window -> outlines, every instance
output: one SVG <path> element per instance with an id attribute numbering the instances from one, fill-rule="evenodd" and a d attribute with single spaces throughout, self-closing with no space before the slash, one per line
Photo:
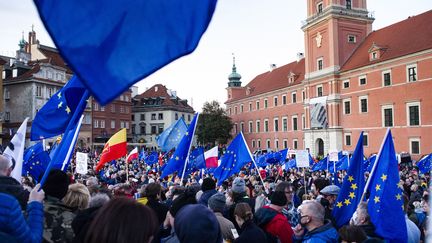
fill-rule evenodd
<path id="1" fill-rule="evenodd" d="M 347 146 L 351 146 L 351 134 L 349 133 L 350 134 L 345 134 L 345 145 Z"/>
<path id="2" fill-rule="evenodd" d="M 348 35 L 348 43 L 356 43 L 356 36 L 354 35 Z"/>
<path id="3" fill-rule="evenodd" d="M 364 133 L 363 136 L 363 146 L 366 146 L 367 148 L 368 144 L 368 134 Z"/>
<path id="4" fill-rule="evenodd" d="M 115 120 L 111 120 L 111 129 L 115 129 Z"/>
<path id="5" fill-rule="evenodd" d="M 98 111 L 99 110 L 99 106 L 98 103 L 94 103 L 94 111 Z"/>
<path id="6" fill-rule="evenodd" d="M 10 112 L 5 112 L 5 121 L 10 121 Z"/>
<path id="7" fill-rule="evenodd" d="M 229 109 L 229 115 L 233 114 L 232 113 L 232 109 L 230 107 Z"/>
<path id="8" fill-rule="evenodd" d="M 288 126 L 287 122 L 287 118 L 283 118 L 282 120 L 283 124 L 283 131 L 286 132 L 287 130 L 287 124 Z"/>
<path id="9" fill-rule="evenodd" d="M 234 113 L 237 114 L 238 114 L 238 110 L 236 105 L 234 108 Z"/>
<path id="10" fill-rule="evenodd" d="M 320 13 L 322 13 L 323 9 L 323 3 L 321 2 L 317 4 L 317 11 L 318 15 Z"/>
<path id="11" fill-rule="evenodd" d="M 407 103 L 407 109 L 408 125 L 411 126 L 419 126 L 420 124 L 420 102 L 414 102 L 410 103 Z"/>
<path id="12" fill-rule="evenodd" d="M 237 122 L 236 124 L 235 122 L 234 127 L 234 133 L 237 134 L 238 132 Z"/>
<path id="13" fill-rule="evenodd" d="M 318 70 L 322 70 L 323 68 L 323 58 L 318 58 L 317 61 L 317 68 Z"/>
<path id="14" fill-rule="evenodd" d="M 283 140 L 283 145 L 284 149 L 287 149 L 288 147 L 288 142 L 285 138 L 285 140 Z"/>
<path id="15" fill-rule="evenodd" d="M 249 103 L 249 111 L 252 111 L 252 103 Z"/>
<path id="16" fill-rule="evenodd" d="M 343 88 L 346 89 L 350 87 L 350 83 L 349 80 L 345 80 L 344 82 L 343 80 Z"/>
<path id="17" fill-rule="evenodd" d="M 151 120 L 156 120 L 156 113 L 152 113 L 151 116 Z"/>
<path id="18" fill-rule="evenodd" d="M 383 126 L 386 127 L 392 127 L 394 125 L 393 118 L 393 106 L 391 105 L 385 105 L 387 106 L 382 106 L 382 112 Z"/>
<path id="19" fill-rule="evenodd" d="M 351 114 L 351 101 L 348 99 L 343 101 L 344 105 L 344 114 Z"/>
<path id="20" fill-rule="evenodd" d="M 131 121 L 135 121 L 135 115 L 133 114 L 131 114 Z"/>
<path id="21" fill-rule="evenodd" d="M 306 98 L 305 91 L 302 91 L 302 100 L 303 102 Z"/>
<path id="22" fill-rule="evenodd" d="M 100 123 L 100 128 L 105 128 L 105 120 L 101 120 Z"/>
<path id="23" fill-rule="evenodd" d="M 179 113 L 175 113 L 175 120 L 178 120 L 179 119 L 178 114 Z"/>
<path id="24" fill-rule="evenodd" d="M 277 140 L 274 141 L 275 145 L 275 149 L 278 149 L 279 147 L 279 141 Z"/>
<path id="25" fill-rule="evenodd" d="M 367 96 L 361 96 L 359 97 L 360 105 L 360 113 L 367 113 L 368 111 L 368 100 Z"/>
<path id="26" fill-rule="evenodd" d="M 188 119 L 189 123 L 191 120 L 191 116 L 192 115 L 188 114 Z"/>
<path id="27" fill-rule="evenodd" d="M 259 101 L 256 101 L 256 110 L 259 110 L 260 109 L 260 105 Z"/>
<path id="28" fill-rule="evenodd" d="M 244 107 L 242 103 L 240 106 L 240 112 L 243 113 L 244 111 Z"/>
<path id="29" fill-rule="evenodd" d="M 411 64 L 413 65 L 408 65 L 407 68 L 407 78 L 408 82 L 412 82 L 417 81 L 417 64 Z"/>
<path id="30" fill-rule="evenodd" d="M 125 113 L 129 113 L 129 107 L 125 107 Z"/>
<path id="31" fill-rule="evenodd" d="M 140 126 L 140 134 L 141 134 L 145 135 L 146 133 L 146 129 L 145 124 L 144 126 Z"/>
<path id="32" fill-rule="evenodd" d="M 375 51 L 373 52 L 372 52 L 371 56 L 371 60 L 376 60 L 378 57 L 377 52 Z"/>
<path id="33" fill-rule="evenodd" d="M 266 142 L 268 150 L 269 149 L 271 144 L 271 143 L 270 139 L 267 139 Z"/>
<path id="34" fill-rule="evenodd" d="M 266 98 L 264 101 L 264 108 L 268 108 L 268 101 Z"/>
<path id="35" fill-rule="evenodd" d="M 282 98 L 282 104 L 284 105 L 288 104 L 287 103 L 286 95 L 283 95 Z"/>
<path id="36" fill-rule="evenodd" d="M 163 113 L 158 113 L 158 120 L 163 120 Z"/>
<path id="37" fill-rule="evenodd" d="M 252 133 L 253 131 L 253 122 L 251 121 L 249 121 L 249 130 L 248 128 L 249 133 Z"/>
<path id="38" fill-rule="evenodd" d="M 323 96 L 323 86 L 322 85 L 318 85 L 316 88 L 317 92 L 317 97 L 319 97 Z"/>
<path id="39" fill-rule="evenodd" d="M 10 98 L 10 92 L 6 87 L 4 90 L 4 98 L 7 100 L 11 99 Z"/>
<path id="40" fill-rule="evenodd" d="M 131 132 L 132 134 L 136 134 L 136 130 L 134 129 L 136 129 L 134 125 L 132 123 Z"/>
<path id="41" fill-rule="evenodd" d="M 299 140 L 295 139 L 293 141 L 293 149 L 298 149 L 298 141 Z"/>
<path id="42" fill-rule="evenodd" d="M 36 88 L 36 97 L 42 97 L 42 86 L 37 85 Z"/>
<path id="43" fill-rule="evenodd" d="M 124 111 L 124 106 L 120 106 L 120 113 L 124 113 L 125 109 Z"/>
<path id="44" fill-rule="evenodd" d="M 267 119 L 265 120 L 264 121 L 264 132 L 268 132 L 269 130 L 268 124 L 269 126 L 268 121 Z"/>
<path id="45" fill-rule="evenodd" d="M 153 125 L 152 127 L 151 125 L 151 134 L 156 134 L 157 130 L 157 126 Z"/>
<path id="46" fill-rule="evenodd" d="M 410 141 L 410 153 L 413 154 L 419 155 L 420 153 L 420 139 L 418 138 L 412 138 L 408 141 Z"/>
<path id="47" fill-rule="evenodd" d="M 275 107 L 278 106 L 278 97 L 274 97 L 274 105 Z"/>
<path id="48" fill-rule="evenodd" d="M 292 92 L 291 97 L 292 95 L 292 103 L 296 103 L 296 92 Z"/>
<path id="49" fill-rule="evenodd" d="M 184 120 L 185 118 L 185 114 L 183 114 L 181 115 Z"/>
<path id="50" fill-rule="evenodd" d="M 260 131 L 260 122 L 258 119 L 256 122 L 256 132 L 259 133 Z"/>
<path id="51" fill-rule="evenodd" d="M 49 98 L 53 95 L 54 91 L 54 90 L 55 89 L 51 88 L 46 89 L 48 90 L 48 97 L 46 98 Z"/>
<path id="52" fill-rule="evenodd" d="M 252 148 L 255 148 L 256 147 L 256 143 L 255 140 L 252 140 Z"/>
<path id="53" fill-rule="evenodd" d="M 124 96 L 122 95 L 120 95 L 120 101 L 124 101 Z"/>
<path id="54" fill-rule="evenodd" d="M 94 128 L 99 128 L 99 120 L 94 120 Z"/>
<path id="55" fill-rule="evenodd" d="M 115 104 L 112 104 L 111 107 L 111 112 L 114 113 L 115 113 L 116 109 L 115 108 Z"/>
<path id="56" fill-rule="evenodd" d="M 360 76 L 359 79 L 359 85 L 361 86 L 362 85 L 366 85 L 366 76 Z"/>
<path id="57" fill-rule="evenodd" d="M 261 141 L 259 138 L 257 141 L 257 147 L 260 148 L 261 148 Z"/>
<path id="58" fill-rule="evenodd" d="M 126 128 L 127 129 L 129 129 L 129 122 L 125 122 Z M 126 96 L 125 95 L 125 97 L 126 97 Z"/>
<path id="59" fill-rule="evenodd" d="M 101 106 L 100 109 L 101 111 L 105 111 L 105 106 Z"/>
<path id="60" fill-rule="evenodd" d="M 346 7 L 347 9 L 351 9 L 352 7 L 352 5 L 351 0 L 346 0 Z"/>
<path id="61" fill-rule="evenodd" d="M 306 115 L 302 114 L 302 129 L 305 129 L 306 127 L 306 121 L 305 116 Z"/>
<path id="62" fill-rule="evenodd" d="M 274 120 L 274 131 L 277 132 L 279 131 L 279 125 L 278 120 L 276 117 Z"/>
<path id="63" fill-rule="evenodd" d="M 297 120 L 298 120 L 297 116 L 293 116 L 292 119 L 292 129 L 293 131 L 297 131 L 298 129 Z"/>
<path id="64" fill-rule="evenodd" d="M 145 121 L 145 114 L 140 114 L 140 120 Z"/>
<path id="65" fill-rule="evenodd" d="M 391 84 L 391 73 L 390 71 L 387 71 L 383 72 L 383 77 L 382 75 L 383 82 L 383 86 L 390 86 Z"/>
<path id="66" fill-rule="evenodd" d="M 243 134 L 244 132 L 244 122 L 241 122 L 240 125 L 240 130 Z"/>
<path id="67" fill-rule="evenodd" d="M 120 123 L 120 128 L 125 128 L 125 123 L 126 122 L 122 121 Z"/>

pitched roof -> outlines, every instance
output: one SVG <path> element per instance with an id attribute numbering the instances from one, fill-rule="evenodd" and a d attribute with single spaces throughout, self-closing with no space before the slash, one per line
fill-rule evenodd
<path id="1" fill-rule="evenodd" d="M 378 30 L 372 32 L 367 37 L 360 45 L 342 67 L 341 72 L 346 71 L 362 67 L 368 65 L 392 59 L 432 48 L 432 10 L 431 10 L 416 16 L 414 16 L 402 21 Z M 369 60 L 369 50 L 374 44 L 378 46 L 383 47 L 383 51 L 379 59 L 372 61 Z"/>
<path id="2" fill-rule="evenodd" d="M 183 100 L 169 92 L 167 88 L 164 85 L 160 84 L 156 84 L 141 94 L 135 96 L 134 99 L 138 101 L 142 99 L 158 99 L 162 101 L 158 106 L 166 106 L 179 108 L 188 110 L 193 111 L 193 109 L 189 104 L 188 105 L 186 100 Z M 138 104 L 139 107 L 142 104 Z"/>
<path id="3" fill-rule="evenodd" d="M 245 91 L 244 93 L 229 100 L 227 102 L 243 99 L 247 97 L 254 96 L 265 93 L 280 89 L 298 84 L 304 79 L 305 67 L 305 60 L 304 58 L 299 61 L 295 61 L 270 71 L 261 74 L 257 76 L 244 87 Z M 294 81 L 291 83 L 289 83 L 289 77 L 290 73 L 294 73 Z M 246 94 L 246 92 L 249 88 L 249 94 Z"/>
<path id="4" fill-rule="evenodd" d="M 63 59 L 56 48 L 54 48 L 47 46 L 42 45 L 38 45 L 38 48 L 47 58 L 48 59 L 38 60 L 40 62 L 45 62 L 50 63 L 56 66 L 62 67 L 66 69 L 66 72 L 71 74 L 73 73 L 72 71 Z"/>

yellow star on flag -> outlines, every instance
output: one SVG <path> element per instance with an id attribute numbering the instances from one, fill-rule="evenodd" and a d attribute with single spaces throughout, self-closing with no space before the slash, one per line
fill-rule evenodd
<path id="1" fill-rule="evenodd" d="M 62 107 L 63 102 L 59 102 L 58 107 L 58 109 Z"/>
<path id="2" fill-rule="evenodd" d="M 381 178 L 383 182 L 384 181 L 387 179 L 387 175 L 383 174 L 382 174 Z"/>
<path id="3" fill-rule="evenodd" d="M 351 186 L 352 189 L 354 190 L 358 188 L 356 184 L 357 183 L 353 183 Z"/>
<path id="4" fill-rule="evenodd" d="M 380 198 L 377 196 L 376 195 L 374 199 L 375 203 L 376 203 L 380 202 Z"/>
<path id="5" fill-rule="evenodd" d="M 377 192 L 378 191 L 381 190 L 380 185 L 378 183 L 375 188 Z"/>
<path id="6" fill-rule="evenodd" d="M 349 196 L 352 200 L 355 196 L 355 193 L 354 192 L 350 192 Z"/>
<path id="7" fill-rule="evenodd" d="M 396 197 L 397 200 L 401 200 L 401 195 L 399 194 L 397 194 Z"/>
<path id="8" fill-rule="evenodd" d="M 187 136 L 190 134 L 187 132 L 184 134 Z"/>
<path id="9" fill-rule="evenodd" d="M 352 182 L 354 180 L 353 176 L 349 176 L 348 179 L 349 182 Z"/>
<path id="10" fill-rule="evenodd" d="M 404 189 L 402 183 L 403 182 L 400 182 L 397 184 L 398 188 L 403 189 Z"/>
<path id="11" fill-rule="evenodd" d="M 344 203 L 348 206 L 350 204 L 351 204 L 350 200 L 349 199 L 345 199 Z"/>
<path id="12" fill-rule="evenodd" d="M 61 99 L 61 93 L 60 91 L 57 95 L 58 99 Z"/>
<path id="13" fill-rule="evenodd" d="M 68 114 L 72 111 L 70 109 L 67 105 L 65 110 L 67 113 Z"/>
<path id="14" fill-rule="evenodd" d="M 339 202 L 335 205 L 339 208 L 341 208 L 343 206 L 342 202 Z"/>
<path id="15" fill-rule="evenodd" d="M 176 155 L 175 160 L 179 160 L 179 157 L 177 156 Z"/>

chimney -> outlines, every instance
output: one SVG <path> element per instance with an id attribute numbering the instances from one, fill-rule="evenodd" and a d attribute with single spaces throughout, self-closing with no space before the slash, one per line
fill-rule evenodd
<path id="1" fill-rule="evenodd" d="M 270 72 L 277 68 L 277 65 L 275 64 L 270 64 Z"/>
<path id="2" fill-rule="evenodd" d="M 298 62 L 302 59 L 304 58 L 304 53 L 299 52 L 298 54 L 297 52 L 297 62 Z"/>

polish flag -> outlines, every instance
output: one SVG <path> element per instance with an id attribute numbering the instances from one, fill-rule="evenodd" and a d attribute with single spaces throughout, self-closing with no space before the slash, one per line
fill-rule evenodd
<path id="1" fill-rule="evenodd" d="M 218 167 L 218 147 L 216 146 L 211 149 L 205 152 L 204 154 L 206 166 L 208 168 L 214 168 Z"/>
<path id="2" fill-rule="evenodd" d="M 138 149 L 136 146 L 129 154 L 127 157 L 126 162 L 127 160 L 127 164 L 128 163 L 133 160 L 136 159 L 138 159 Z"/>

